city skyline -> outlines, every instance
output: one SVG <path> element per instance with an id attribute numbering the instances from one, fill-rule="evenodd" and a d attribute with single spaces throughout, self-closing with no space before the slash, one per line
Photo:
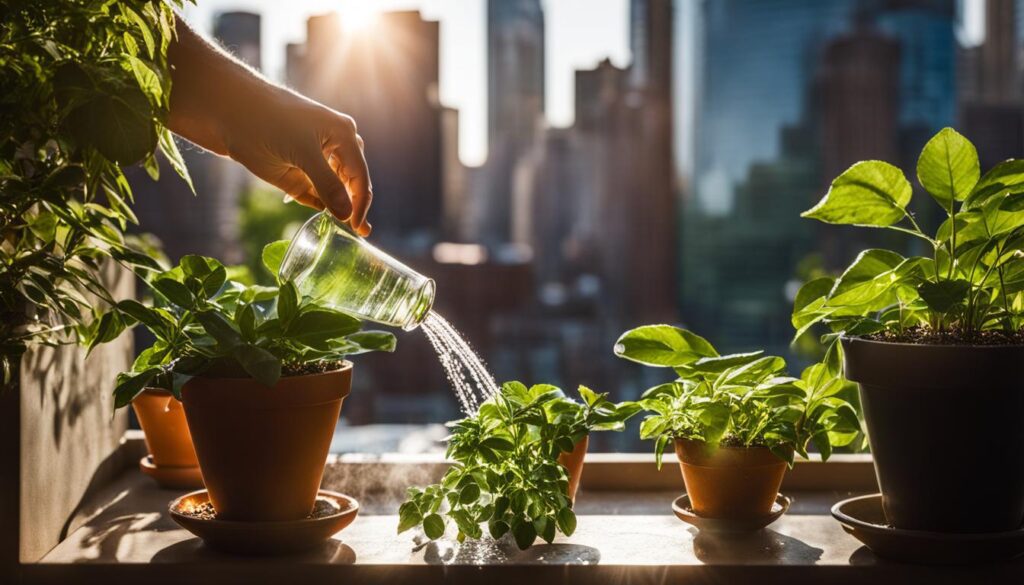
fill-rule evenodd
<path id="1" fill-rule="evenodd" d="M 441 47 L 440 97 L 443 106 L 459 109 L 462 122 L 460 133 L 460 157 L 464 165 L 477 166 L 484 164 L 487 154 L 486 0 L 373 0 L 373 11 L 378 13 L 396 10 L 419 10 L 425 19 L 441 22 Z M 595 67 L 603 58 L 610 58 L 617 66 L 627 66 L 631 60 L 628 35 L 628 0 L 543 0 L 548 27 L 545 40 L 549 48 L 546 78 L 548 118 L 552 125 L 562 127 L 571 125 L 573 117 L 574 70 Z M 185 18 L 204 35 L 211 37 L 215 14 L 230 11 L 250 11 L 263 15 L 262 43 L 265 75 L 276 81 L 284 81 L 285 45 L 304 41 L 306 19 L 337 10 L 343 18 L 346 7 L 360 6 L 360 21 L 366 16 L 361 7 L 370 0 L 295 0 L 284 4 L 270 3 L 257 0 L 202 0 L 196 5 L 186 5 Z"/>

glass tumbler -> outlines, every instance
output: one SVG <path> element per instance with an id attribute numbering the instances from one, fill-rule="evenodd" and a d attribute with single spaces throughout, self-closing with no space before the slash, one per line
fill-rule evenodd
<path id="1" fill-rule="evenodd" d="M 435 281 L 416 272 L 358 236 L 347 224 L 343 224 L 326 211 L 309 218 L 292 240 L 279 269 L 279 276 L 282 282 L 292 280 L 301 295 L 310 297 L 320 304 L 325 305 L 362 319 L 411 330 L 417 327 L 429 312 L 434 301 Z"/>

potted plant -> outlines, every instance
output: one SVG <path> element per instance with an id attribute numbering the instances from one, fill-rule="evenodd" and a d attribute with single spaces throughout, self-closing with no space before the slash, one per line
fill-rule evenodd
<path id="1" fill-rule="evenodd" d="M 187 255 L 178 266 L 149 282 L 168 307 L 145 307 L 140 304 L 120 304 L 118 309 L 162 336 L 153 347 L 138 358 L 133 371 L 120 377 L 115 393 L 116 405 L 124 406 L 157 380 L 170 381 L 170 391 L 181 399 L 211 502 L 221 520 L 266 521 L 300 520 L 310 513 L 320 484 L 330 443 L 343 401 L 350 391 L 352 366 L 344 357 L 368 351 L 393 351 L 394 339 L 390 333 L 361 331 L 359 320 L 299 297 L 293 284 L 285 281 L 276 287 L 249 286 L 227 279 L 224 267 L 214 259 Z M 276 243 L 264 249 L 264 262 L 275 275 L 286 243 Z"/>
<path id="2" fill-rule="evenodd" d="M 854 440 L 859 429 L 855 409 L 841 397 L 847 384 L 833 375 L 839 366 L 836 352 L 827 355 L 825 361 L 807 368 L 799 379 L 786 376 L 786 362 L 780 357 L 763 355 L 761 351 L 721 356 L 707 340 L 685 329 L 664 325 L 648 325 L 625 332 L 614 346 L 616 355 L 649 366 L 673 368 L 678 377 L 673 381 L 653 387 L 644 393 L 639 403 L 649 413 L 640 426 L 641 438 L 655 440 L 656 459 L 660 468 L 664 449 L 673 442 L 692 509 L 700 517 L 728 519 L 756 519 L 770 514 L 788 465 L 792 465 L 796 453 L 807 458 L 807 446 L 812 443 L 826 460 L 835 446 L 845 445 Z"/>
<path id="3" fill-rule="evenodd" d="M 447 423 L 453 433 L 448 439 L 447 457 L 454 462 L 439 484 L 408 490 L 408 500 L 400 506 L 398 533 L 420 526 L 429 539 L 436 540 L 445 534 L 447 521 L 453 521 L 458 530 L 457 540 L 482 538 L 484 523 L 491 537 L 498 539 L 510 533 L 520 549 L 527 549 L 539 537 L 550 543 L 558 532 L 571 536 L 577 526 L 572 507 L 589 433 L 594 430 L 620 430 L 626 420 L 639 410 L 633 403 L 617 404 L 583 386 L 578 387 L 582 403 L 570 400 L 557 387 L 541 384 L 528 388 L 517 381 L 503 384 L 499 394 L 483 403 L 478 412 L 460 420 Z"/>
<path id="4" fill-rule="evenodd" d="M 846 377 L 857 382 L 886 517 L 896 528 L 952 532 L 994 532 L 1020 528 L 1024 516 L 1024 338 L 1021 334 L 1024 285 L 1024 160 L 1007 160 L 981 176 L 976 149 L 965 137 L 946 127 L 926 144 L 917 163 L 917 180 L 940 207 L 945 218 L 933 235 L 925 232 L 908 208 L 914 189 L 899 168 L 879 160 L 856 163 L 834 180 L 823 200 L 802 215 L 832 224 L 849 224 L 893 230 L 910 236 L 928 255 L 906 257 L 889 249 L 865 249 L 838 278 L 822 277 L 805 284 L 794 301 L 793 322 L 799 336 L 817 323 L 825 323 L 832 332 L 824 338 L 827 344 L 841 344 Z M 949 495 L 966 498 L 950 506 Z"/>

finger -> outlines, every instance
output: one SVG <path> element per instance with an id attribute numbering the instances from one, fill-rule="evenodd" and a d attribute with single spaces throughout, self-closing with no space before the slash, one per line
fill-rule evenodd
<path id="1" fill-rule="evenodd" d="M 348 192 L 353 208 L 352 218 L 349 223 L 358 231 L 363 229 L 372 196 L 372 185 L 366 161 L 363 152 L 364 144 L 361 137 L 355 132 L 354 122 L 350 122 L 334 130 L 324 143 L 323 148 L 330 151 L 338 161 L 337 173 L 342 179 Z"/>
<path id="2" fill-rule="evenodd" d="M 311 187 L 308 191 L 303 193 L 286 195 L 285 201 L 294 201 L 304 206 L 313 208 L 319 211 L 322 211 L 327 207 L 321 200 L 317 198 L 315 191 Z"/>
<path id="3" fill-rule="evenodd" d="M 366 225 L 366 218 L 373 199 L 372 187 L 368 181 L 368 175 L 364 174 L 352 176 L 349 172 L 350 167 L 347 163 L 343 149 L 339 148 L 334 151 L 332 159 L 338 162 L 337 171 L 345 185 L 352 199 L 353 211 L 350 223 L 357 232 L 364 237 L 369 234 L 370 230 Z M 365 161 L 360 153 L 360 159 L 363 163 L 365 169 Z"/>
<path id="4" fill-rule="evenodd" d="M 320 152 L 315 152 L 302 161 L 300 166 L 312 184 L 318 199 L 341 221 L 349 221 L 352 215 L 352 204 L 345 186 Z"/>

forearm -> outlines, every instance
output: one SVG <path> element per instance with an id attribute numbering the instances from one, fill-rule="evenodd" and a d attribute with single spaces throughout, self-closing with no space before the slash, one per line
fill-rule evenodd
<path id="1" fill-rule="evenodd" d="M 170 130 L 206 149 L 222 155 L 228 155 L 224 127 L 237 119 L 255 115 L 266 95 L 280 90 L 243 64 L 207 41 L 189 27 L 179 16 L 176 20 L 177 39 L 169 45 L 168 56 L 172 78 L 172 85 L 168 126 Z"/>

